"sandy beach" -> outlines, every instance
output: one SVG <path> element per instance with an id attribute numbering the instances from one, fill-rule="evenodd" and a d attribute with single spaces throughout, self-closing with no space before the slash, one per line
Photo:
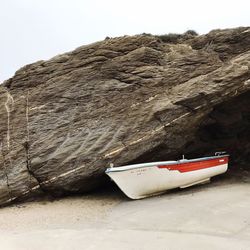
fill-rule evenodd
<path id="1" fill-rule="evenodd" d="M 160 196 L 134 201 L 128 199 L 115 187 L 110 188 L 85 196 L 66 198 L 54 201 L 42 201 L 25 203 L 0 209 L 0 239 L 1 249 L 9 250 L 66 249 L 171 249 L 250 249 L 250 181 L 235 181 L 225 179 L 218 181 L 213 181 L 212 183 L 183 190 L 175 190 Z"/>

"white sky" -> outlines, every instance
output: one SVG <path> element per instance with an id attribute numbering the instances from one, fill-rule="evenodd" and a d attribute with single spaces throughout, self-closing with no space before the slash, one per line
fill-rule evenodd
<path id="1" fill-rule="evenodd" d="M 72 50 L 79 46 L 103 39 L 107 36 L 111 37 L 138 34 L 145 32 L 155 34 L 165 34 L 170 32 L 181 33 L 189 29 L 196 30 L 199 34 L 206 33 L 212 29 L 242 26 L 250 26 L 250 0 L 144 0 L 0 0 L 0 82 L 12 76 L 15 71 L 26 64 L 40 60 L 49 59 L 57 54 Z"/>

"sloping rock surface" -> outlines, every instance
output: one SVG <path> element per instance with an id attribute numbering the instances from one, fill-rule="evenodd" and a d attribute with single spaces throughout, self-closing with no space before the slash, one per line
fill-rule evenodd
<path id="1" fill-rule="evenodd" d="M 179 157 L 183 152 L 191 155 L 212 153 L 217 150 L 227 150 L 233 155 L 233 162 L 244 162 L 250 154 L 249 136 L 250 113 L 250 27 L 233 29 L 212 31 L 206 35 L 187 37 L 173 43 L 165 43 L 158 37 L 150 35 L 127 36 L 109 39 L 89 45 L 80 47 L 71 52 L 57 56 L 47 61 L 40 61 L 26 66 L 17 71 L 14 77 L 6 81 L 0 87 L 0 204 L 4 205 L 14 201 L 38 196 L 44 193 L 58 195 L 89 191 L 102 184 L 105 169 L 112 163 L 119 165 L 135 162 L 156 159 L 168 160 L 172 157 Z"/>

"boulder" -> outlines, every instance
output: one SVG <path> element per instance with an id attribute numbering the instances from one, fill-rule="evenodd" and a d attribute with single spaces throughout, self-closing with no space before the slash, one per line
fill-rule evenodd
<path id="1" fill-rule="evenodd" d="M 39 61 L 19 69 L 13 77 L 0 85 L 0 206 L 44 194 L 61 195 L 86 192 L 98 187 L 105 182 L 104 171 L 112 162 L 115 166 L 138 162 L 156 160 L 168 160 L 181 156 L 184 152 L 189 156 L 201 156 L 219 150 L 227 150 L 232 156 L 232 162 L 244 164 L 249 159 L 250 151 L 250 27 L 223 30 L 215 30 L 202 36 L 190 35 L 181 36 L 173 42 L 167 42 L 159 36 L 147 35 L 127 36 L 109 39 L 81 47 L 71 52 L 57 56 L 47 61 Z"/>

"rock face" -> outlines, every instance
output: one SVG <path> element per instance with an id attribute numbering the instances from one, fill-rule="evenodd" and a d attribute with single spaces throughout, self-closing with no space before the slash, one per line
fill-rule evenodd
<path id="1" fill-rule="evenodd" d="M 172 43 L 163 42 L 160 37 L 149 35 L 128 36 L 110 39 L 78 48 L 71 52 L 57 56 L 47 61 L 40 61 L 22 68 L 16 72 L 15 76 L 0 86 L 0 204 L 4 205 L 16 200 L 22 200 L 45 193 L 57 195 L 88 191 L 102 184 L 105 170 L 110 163 L 118 165 L 141 161 L 162 160 L 179 157 L 183 153 L 192 156 L 213 153 L 218 150 L 227 150 L 232 156 L 232 162 L 236 164 L 249 160 L 250 146 L 250 27 L 224 30 L 216 30 L 201 36 L 186 36 Z"/>

